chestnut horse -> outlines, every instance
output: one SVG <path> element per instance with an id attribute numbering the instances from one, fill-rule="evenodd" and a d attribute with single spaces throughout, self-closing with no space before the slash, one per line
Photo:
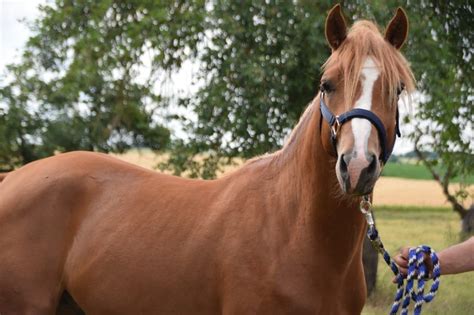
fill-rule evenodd
<path id="1" fill-rule="evenodd" d="M 374 23 L 359 20 L 348 30 L 339 5 L 330 10 L 326 24 L 326 36 L 333 52 L 324 67 L 321 85 L 322 90 L 309 105 L 286 144 L 280 151 L 251 160 L 234 172 L 216 180 L 194 180 L 169 176 L 134 166 L 102 154 L 82 152 L 67 153 L 34 162 L 8 174 L 0 185 L 0 311 L 1 315 L 72 313 L 61 302 L 65 296 L 73 299 L 86 314 L 357 314 L 363 309 L 366 292 L 363 272 L 361 246 L 367 226 L 358 208 L 361 195 L 370 194 L 382 168 L 380 135 L 368 119 L 356 118 L 338 128 L 334 146 L 331 140 L 331 128 L 322 117 L 320 107 L 321 97 L 333 113 L 339 114 L 355 107 L 368 109 L 380 118 L 387 133 L 387 147 L 392 148 L 396 125 L 397 89 L 403 84 L 407 90 L 413 89 L 412 74 L 399 50 L 407 36 L 408 22 L 405 13 L 400 8 L 382 36 Z"/>

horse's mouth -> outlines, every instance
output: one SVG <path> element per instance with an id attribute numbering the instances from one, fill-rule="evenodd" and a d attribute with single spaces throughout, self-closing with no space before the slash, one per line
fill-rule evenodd
<path id="1" fill-rule="evenodd" d="M 341 183 L 340 181 L 340 185 L 344 193 L 345 193 L 352 196 L 363 196 L 372 194 L 375 184 L 375 183 L 376 182 L 365 185 L 359 185 L 359 184 L 354 188 L 350 187 L 350 184 L 345 182 Z"/>

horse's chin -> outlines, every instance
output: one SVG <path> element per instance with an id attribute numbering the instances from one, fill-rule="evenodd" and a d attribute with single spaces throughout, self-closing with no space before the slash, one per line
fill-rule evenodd
<path id="1" fill-rule="evenodd" d="M 349 196 L 355 197 L 359 196 L 363 196 L 372 194 L 376 183 L 380 175 L 374 176 L 374 178 L 369 179 L 364 183 L 359 185 L 359 184 L 355 187 L 350 187 L 350 185 L 348 181 L 344 181 L 339 175 L 337 177 L 339 185 L 343 193 Z"/>
<path id="2" fill-rule="evenodd" d="M 346 192 L 345 190 L 345 193 L 351 196 L 363 196 L 372 194 L 373 190 L 373 186 L 363 191 L 352 191 Z"/>
<path id="3" fill-rule="evenodd" d="M 350 190 L 346 190 L 344 186 L 341 186 L 341 190 L 348 196 L 353 197 L 358 197 L 372 194 L 373 191 L 373 187 L 369 189 L 362 191 Z"/>

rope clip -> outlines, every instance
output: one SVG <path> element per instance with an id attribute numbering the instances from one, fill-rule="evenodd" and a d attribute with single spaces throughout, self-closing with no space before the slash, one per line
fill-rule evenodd
<path id="1" fill-rule="evenodd" d="M 375 223 L 374 220 L 372 212 L 372 206 L 368 196 L 364 196 L 361 201 L 360 206 L 360 210 L 364 215 L 366 220 L 369 225 L 370 226 L 374 226 Z"/>

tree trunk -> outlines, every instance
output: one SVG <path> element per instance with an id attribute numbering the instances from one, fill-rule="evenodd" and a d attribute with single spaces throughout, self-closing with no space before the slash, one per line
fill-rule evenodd
<path id="1" fill-rule="evenodd" d="M 443 176 L 440 176 L 439 172 L 436 171 L 434 167 L 435 164 L 427 159 L 419 148 L 418 143 L 422 134 L 419 128 L 418 130 L 418 136 L 415 140 L 415 146 L 414 150 L 421 162 L 425 165 L 432 175 L 434 179 L 441 185 L 443 192 L 448 201 L 451 205 L 453 210 L 458 213 L 461 218 L 462 222 L 462 229 L 460 235 L 461 242 L 469 236 L 474 235 L 474 204 L 471 204 L 469 209 L 462 204 L 456 193 L 454 194 L 450 193 L 449 188 L 449 183 L 454 175 L 452 165 L 448 165 L 446 170 Z"/>
<path id="2" fill-rule="evenodd" d="M 378 253 L 373 247 L 369 239 L 366 237 L 364 241 L 363 248 L 363 264 L 364 268 L 365 280 L 367 288 L 367 296 L 369 296 L 374 290 L 376 286 L 377 271 L 378 261 Z"/>
<path id="3" fill-rule="evenodd" d="M 463 237 L 470 236 L 474 234 L 474 205 L 473 203 L 462 219 L 462 231 Z"/>

